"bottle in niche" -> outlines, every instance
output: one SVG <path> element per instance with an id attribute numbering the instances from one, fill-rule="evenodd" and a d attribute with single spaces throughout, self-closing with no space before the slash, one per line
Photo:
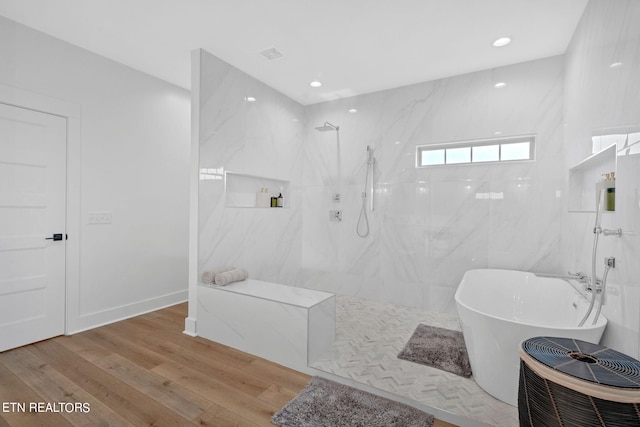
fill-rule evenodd
<path id="1" fill-rule="evenodd" d="M 607 191 L 607 197 L 606 210 L 609 211 L 615 211 L 615 188 L 608 188 Z"/>
<path id="2" fill-rule="evenodd" d="M 611 172 L 602 175 L 604 179 L 604 187 L 606 190 L 606 194 L 605 209 L 608 211 L 615 211 L 615 172 Z"/>
<path id="3" fill-rule="evenodd" d="M 280 192 L 277 198 L 277 207 L 282 208 L 284 205 L 284 199 L 281 193 Z"/>
<path id="4" fill-rule="evenodd" d="M 277 204 L 277 197 L 273 196 L 272 196 L 270 200 L 271 204 L 269 205 L 273 208 L 278 207 Z"/>
<path id="5" fill-rule="evenodd" d="M 256 193 L 256 207 L 262 208 L 263 207 L 269 207 L 270 199 L 269 201 L 268 189 L 266 188 L 261 188 L 259 192 Z"/>
<path id="6" fill-rule="evenodd" d="M 596 209 L 598 208 L 598 204 L 599 200 L 604 211 L 615 211 L 615 172 L 609 172 L 601 175 L 603 179 L 596 183 Z M 602 196 L 602 200 L 598 199 Z"/>

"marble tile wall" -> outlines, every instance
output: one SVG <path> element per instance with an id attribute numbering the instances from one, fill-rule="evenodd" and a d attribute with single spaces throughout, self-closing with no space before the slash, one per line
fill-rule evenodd
<path id="1" fill-rule="evenodd" d="M 558 271 L 560 267 L 560 218 L 565 171 L 562 159 L 562 123 L 563 57 L 555 57 L 306 107 L 308 126 L 304 148 L 302 250 L 303 286 L 433 310 L 455 312 L 453 296 L 463 272 L 473 268 L 505 268 L 531 271 Z M 417 145 L 519 135 L 536 134 L 536 162 L 415 168 L 415 153 Z M 366 146 L 374 147 L 376 162 L 374 212 L 368 212 L 371 234 L 364 239 L 355 235 L 366 171 Z M 318 132 L 313 129 L 326 121 L 340 125 L 339 141 L 335 132 Z M 329 222 L 329 209 L 343 209 L 343 222 Z M 332 193 L 341 193 L 341 203 L 332 202 Z M 493 84 L 506 81 L 506 87 L 497 90 Z M 358 113 L 348 113 L 354 107 Z"/>
<path id="2" fill-rule="evenodd" d="M 287 284 L 294 284 L 299 276 L 301 247 L 302 201 L 301 185 L 303 161 L 302 144 L 305 126 L 304 111 L 302 106 L 232 66 L 205 51 L 200 50 L 199 139 L 201 178 L 199 182 L 199 241 L 198 278 L 206 270 L 226 266 L 244 267 L 249 273 L 250 277 Z M 224 172 L 231 172 L 247 178 L 244 182 L 250 181 L 252 176 L 287 181 L 288 187 L 286 207 L 281 209 L 271 208 L 232 207 L 226 205 Z M 264 180 L 257 178 L 253 192 L 266 185 Z M 254 102 L 247 102 L 248 97 L 256 98 Z M 281 189 L 270 188 L 271 194 Z"/>
<path id="3" fill-rule="evenodd" d="M 626 133 L 630 131 L 640 132 L 640 25 L 640 2 L 629 0 L 614 1 L 590 0 L 565 56 L 566 62 L 564 105 L 564 132 L 566 168 L 570 168 L 591 154 L 593 135 Z M 639 340 L 640 324 L 640 226 L 640 155 L 617 156 L 616 212 L 603 214 L 602 223 L 603 228 L 623 228 L 623 237 L 606 237 L 599 239 L 597 262 L 598 276 L 603 274 L 603 260 L 605 256 L 615 256 L 618 265 L 608 275 L 609 291 L 604 312 L 610 320 L 602 343 L 637 358 L 640 354 Z M 573 271 L 582 271 L 591 274 L 591 256 L 595 213 L 563 213 L 562 252 L 563 256 L 562 265 Z"/>
<path id="4" fill-rule="evenodd" d="M 470 268 L 503 268 L 542 272 L 590 271 L 593 214 L 567 213 L 568 169 L 591 154 L 591 136 L 609 129 L 639 129 L 640 110 L 640 26 L 640 2 L 591 0 L 565 55 L 304 107 L 202 50 L 201 57 L 200 167 L 290 181 L 288 209 L 278 210 L 225 207 L 224 180 L 200 181 L 199 226 L 199 271 L 228 264 L 246 267 L 255 278 L 440 311 L 455 313 L 453 295 L 462 274 Z M 634 356 L 639 356 L 640 304 L 640 240 L 637 233 L 640 226 L 640 156 L 618 157 L 617 212 L 603 216 L 603 227 L 622 227 L 624 237 L 601 239 L 600 257 L 615 256 L 619 263 L 609 278 L 612 290 L 605 311 L 611 321 L 603 343 Z M 517 135 L 536 134 L 536 161 L 504 164 L 466 165 L 415 169 L 416 145 Z M 366 146 L 375 149 L 375 211 L 369 212 L 370 236 L 361 239 L 356 233 L 366 168 Z M 339 133 L 314 130 L 326 121 L 340 126 Z M 331 209 L 343 210 L 342 222 L 328 221 Z M 508 84 L 500 90 L 493 86 L 501 80 Z M 333 193 L 341 193 L 341 202 L 332 201 Z M 246 103 L 246 96 L 255 96 L 258 102 Z M 618 61 L 622 66 L 608 67 Z"/>

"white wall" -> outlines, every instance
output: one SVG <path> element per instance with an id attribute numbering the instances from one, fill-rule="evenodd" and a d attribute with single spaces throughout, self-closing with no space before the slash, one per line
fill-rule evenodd
<path id="1" fill-rule="evenodd" d="M 592 135 L 623 133 L 630 129 L 640 133 L 640 25 L 640 2 L 633 0 L 608 1 L 604 0 L 590 0 L 566 53 L 566 70 L 564 104 L 566 168 L 572 167 L 592 153 Z M 602 223 L 603 228 L 623 228 L 623 237 L 600 237 L 596 261 L 598 277 L 602 276 L 604 268 L 603 259 L 613 255 L 618 265 L 608 274 L 608 301 L 603 310 L 609 320 L 602 344 L 635 357 L 640 357 L 640 188 L 640 155 L 617 156 L 616 212 L 603 214 Z M 591 255 L 593 244 L 593 229 L 595 218 L 594 213 L 564 213 L 563 218 L 563 264 L 569 270 L 591 274 Z M 619 67 L 609 67 L 616 62 L 622 63 Z"/>
<path id="2" fill-rule="evenodd" d="M 0 17 L 0 83 L 76 104 L 81 110 L 80 147 L 70 154 L 70 168 L 78 168 L 81 181 L 69 183 L 79 188 L 79 236 L 71 234 L 70 239 L 79 239 L 79 282 L 68 284 L 69 299 L 67 331 L 73 332 L 184 300 L 187 296 L 190 95 L 188 91 L 16 23 Z M 87 225 L 88 213 L 93 211 L 112 211 L 111 225 Z M 68 230 L 74 230 L 74 224 L 69 224 Z"/>

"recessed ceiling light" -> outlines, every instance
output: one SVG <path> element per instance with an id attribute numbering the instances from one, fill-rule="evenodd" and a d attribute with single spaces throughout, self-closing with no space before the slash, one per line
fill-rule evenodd
<path id="1" fill-rule="evenodd" d="M 495 88 L 504 88 L 506 85 L 506 83 L 504 82 L 499 82 L 494 85 Z"/>
<path id="2" fill-rule="evenodd" d="M 615 62 L 611 64 L 610 63 L 610 68 L 618 68 L 622 66 L 624 64 L 621 62 Z"/>
<path id="3" fill-rule="evenodd" d="M 323 86 L 321 85 L 323 84 L 319 81 L 313 81 L 309 83 L 310 86 L 316 88 Z"/>
<path id="4" fill-rule="evenodd" d="M 248 102 L 255 102 L 256 100 L 256 98 L 249 96 L 244 99 Z"/>
<path id="5" fill-rule="evenodd" d="M 508 37 L 501 37 L 494 41 L 493 44 L 494 47 L 502 47 L 508 45 L 511 41 L 512 40 Z"/>
<path id="6" fill-rule="evenodd" d="M 494 135 L 500 135 L 503 133 L 500 131 L 496 131 L 495 130 Z"/>
<path id="7" fill-rule="evenodd" d="M 347 111 L 350 113 L 357 113 L 358 110 L 354 108 L 352 108 Z"/>

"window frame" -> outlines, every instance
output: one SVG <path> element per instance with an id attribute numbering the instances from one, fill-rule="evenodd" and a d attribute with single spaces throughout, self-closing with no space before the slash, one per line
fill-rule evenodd
<path id="1" fill-rule="evenodd" d="M 527 135 L 523 135 L 460 141 L 432 144 L 416 145 L 416 168 L 424 168 L 448 166 L 473 165 L 482 165 L 504 163 L 535 161 L 536 147 L 536 134 L 531 134 Z M 529 142 L 529 157 L 525 159 L 502 160 L 502 146 L 520 143 Z M 498 160 L 484 161 L 473 161 L 473 147 L 487 146 L 498 145 Z M 463 148 L 470 147 L 470 162 L 447 163 L 447 149 Z M 428 151 L 435 151 L 437 150 L 444 150 L 444 163 L 440 164 L 422 164 L 422 153 Z"/>

